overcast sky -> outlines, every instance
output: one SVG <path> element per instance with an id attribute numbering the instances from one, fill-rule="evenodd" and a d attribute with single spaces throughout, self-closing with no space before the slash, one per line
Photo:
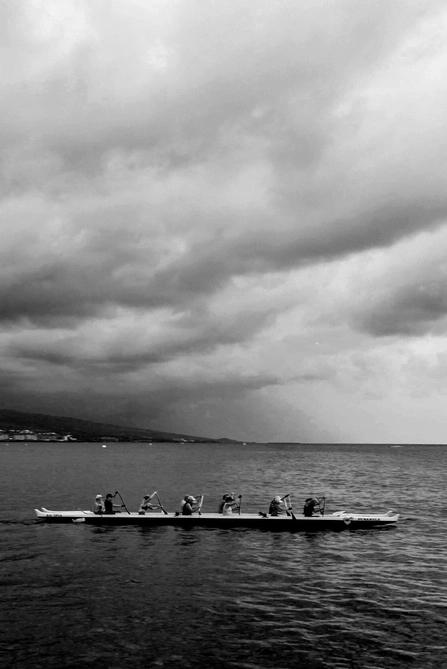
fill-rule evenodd
<path id="1" fill-rule="evenodd" d="M 2 0 L 0 7 L 0 146 L 0 354 L 2 406 L 210 436 L 265 441 L 447 442 L 447 5 L 441 0 L 289 0 Z"/>

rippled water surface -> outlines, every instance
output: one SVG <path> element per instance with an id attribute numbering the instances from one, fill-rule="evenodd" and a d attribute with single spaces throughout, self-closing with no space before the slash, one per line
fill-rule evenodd
<path id="1" fill-rule="evenodd" d="M 98 444 L 1 444 L 0 449 L 0 594 L 0 666 L 21 668 L 96 667 L 104 669 L 165 667 L 274 668 L 345 668 L 378 669 L 386 667 L 447 668 L 447 512 L 444 494 L 447 448 L 438 446 L 351 446 L 251 445 L 247 446 L 110 444 L 105 450 Z M 328 510 L 383 511 L 393 508 L 402 514 L 397 528 L 358 531 L 297 533 L 247 530 L 116 527 L 96 528 L 85 524 L 49 525 L 34 522 L 33 507 L 42 505 L 53 509 L 90 508 L 95 494 L 118 489 L 131 509 L 135 510 L 143 494 L 157 489 L 165 506 L 174 511 L 183 495 L 205 493 L 205 511 L 215 511 L 221 494 L 229 489 L 242 493 L 243 511 L 265 511 L 272 496 L 292 492 L 296 510 L 309 494 L 326 494 Z"/>

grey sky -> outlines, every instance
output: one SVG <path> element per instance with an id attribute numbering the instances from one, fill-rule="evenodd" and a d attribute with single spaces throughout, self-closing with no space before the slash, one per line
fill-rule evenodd
<path id="1" fill-rule="evenodd" d="M 439 1 L 282 1 L 11 0 L 0 3 L 1 68 L 0 165 L 0 354 L 3 406 L 202 434 L 260 440 L 445 441 L 444 397 L 447 391 L 446 293 L 447 136 L 444 119 L 447 100 L 447 7 Z"/>

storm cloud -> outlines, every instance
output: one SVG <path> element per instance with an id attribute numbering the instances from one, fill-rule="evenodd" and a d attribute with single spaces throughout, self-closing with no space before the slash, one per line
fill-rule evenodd
<path id="1" fill-rule="evenodd" d="M 0 193 L 0 357 L 4 406 L 220 436 L 224 430 L 241 439 L 397 441 L 439 439 L 447 426 L 437 421 L 425 435 L 427 414 L 442 406 L 445 345 L 447 306 L 445 250 L 447 239 L 447 137 L 444 126 L 447 11 L 443 3 L 400 0 L 383 9 L 383 2 L 274 2 L 125 1 L 11 0 L 0 5 L 0 35 L 2 43 Z"/>

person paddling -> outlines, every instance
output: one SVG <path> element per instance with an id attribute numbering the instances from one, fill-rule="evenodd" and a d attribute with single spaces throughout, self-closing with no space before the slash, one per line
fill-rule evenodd
<path id="1" fill-rule="evenodd" d="M 222 499 L 219 505 L 218 513 L 225 515 L 231 515 L 235 511 L 239 509 L 240 500 L 241 496 L 239 494 L 239 504 L 236 500 L 235 493 L 232 493 L 223 495 Z"/>
<path id="2" fill-rule="evenodd" d="M 283 501 L 280 496 L 275 496 L 273 500 L 272 500 L 270 504 L 268 513 L 272 516 L 278 516 L 283 514 L 285 510 L 285 505 L 284 507 Z"/>
<path id="3" fill-rule="evenodd" d="M 199 508 L 197 500 L 191 495 L 186 495 L 182 501 L 181 506 L 181 515 L 192 515 Z"/>
<path id="4" fill-rule="evenodd" d="M 113 515 L 115 512 L 114 508 L 121 509 L 122 505 L 119 505 L 113 504 L 113 500 L 115 496 L 111 493 L 108 493 L 104 501 L 104 513 L 108 515 Z"/>
<path id="5" fill-rule="evenodd" d="M 303 511 L 303 515 L 307 517 L 311 517 L 314 513 L 315 510 L 320 511 L 319 500 L 320 499 L 313 497 L 315 498 L 307 498 L 305 501 Z"/>
<path id="6" fill-rule="evenodd" d="M 103 514 L 104 512 L 104 507 L 103 498 L 101 494 L 96 495 L 96 496 L 93 508 L 93 513 L 97 515 Z"/>
<path id="7" fill-rule="evenodd" d="M 144 496 L 140 505 L 138 512 L 140 515 L 144 515 L 147 511 L 159 509 L 161 507 L 158 505 L 153 505 L 149 502 L 152 498 L 152 496 L 150 495 L 144 495 Z"/>

